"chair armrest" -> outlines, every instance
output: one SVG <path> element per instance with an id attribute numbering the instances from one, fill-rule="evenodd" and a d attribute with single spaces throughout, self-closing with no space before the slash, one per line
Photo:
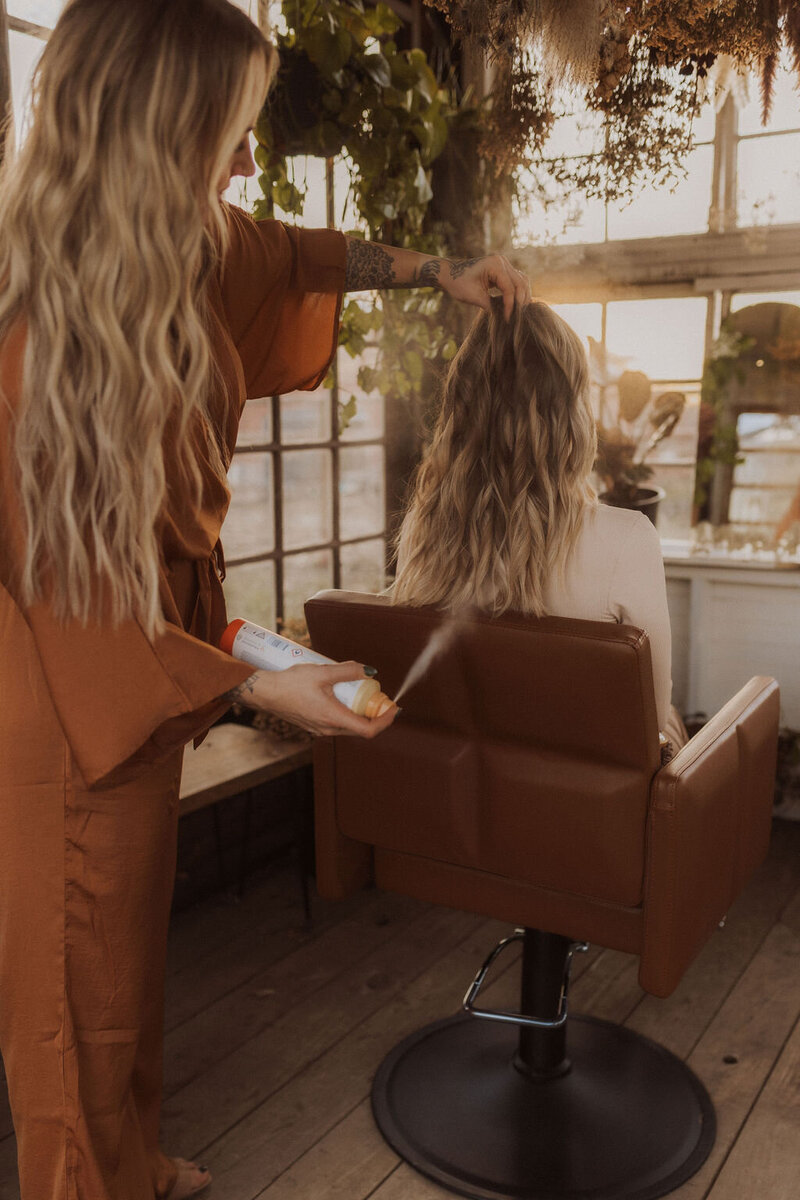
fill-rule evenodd
<path id="1" fill-rule="evenodd" d="M 639 980 L 644 989 L 660 996 L 668 996 L 767 852 L 771 823 L 779 717 L 779 687 L 774 679 L 754 676 L 653 778 L 648 819 L 644 895 L 644 921 Z"/>

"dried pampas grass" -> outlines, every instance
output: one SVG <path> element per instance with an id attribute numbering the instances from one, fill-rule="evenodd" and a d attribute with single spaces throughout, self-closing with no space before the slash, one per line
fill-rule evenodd
<path id="1" fill-rule="evenodd" d="M 530 29 L 530 33 L 540 41 L 541 62 L 545 76 L 556 86 L 564 84 L 585 87 L 593 85 L 598 77 L 604 6 L 601 0 L 538 0 L 538 27 Z"/>

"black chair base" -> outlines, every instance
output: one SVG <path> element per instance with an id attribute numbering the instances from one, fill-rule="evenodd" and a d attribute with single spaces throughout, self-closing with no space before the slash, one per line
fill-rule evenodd
<path id="1" fill-rule="evenodd" d="M 498 1022 L 461 1015 L 429 1025 L 401 1042 L 382 1063 L 374 1082 L 372 1100 L 376 1122 L 388 1143 L 406 1161 L 439 1184 L 475 1200 L 653 1200 L 674 1190 L 698 1170 L 713 1147 L 716 1129 L 714 1109 L 705 1088 L 684 1063 L 656 1043 L 621 1026 L 589 1017 L 569 1017 L 566 1048 L 571 1070 L 557 1078 L 537 1082 L 518 1068 L 518 1029 Z"/>

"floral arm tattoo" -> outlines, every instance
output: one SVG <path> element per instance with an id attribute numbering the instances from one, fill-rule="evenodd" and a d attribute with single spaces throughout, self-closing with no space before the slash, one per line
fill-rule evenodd
<path id="1" fill-rule="evenodd" d="M 444 259 L 412 253 L 408 259 L 407 252 L 391 246 L 385 247 L 377 243 L 347 237 L 346 263 L 344 291 L 430 286 L 440 287 L 440 273 Z"/>
<path id="2" fill-rule="evenodd" d="M 396 276 L 392 256 L 382 247 L 376 243 L 362 241 L 356 238 L 347 238 L 347 247 L 345 282 L 345 291 L 390 288 L 396 285 Z"/>
<path id="3" fill-rule="evenodd" d="M 449 291 L 449 283 L 460 278 L 463 274 L 479 262 L 479 257 L 454 260 L 426 255 L 351 237 L 346 237 L 346 264 L 344 290 L 351 291 L 408 287 L 429 287 Z"/>
<path id="4" fill-rule="evenodd" d="M 258 676 L 256 672 L 242 683 L 225 694 L 224 698 L 232 703 L 238 702 L 247 706 L 247 698 L 254 694 L 254 686 Z"/>

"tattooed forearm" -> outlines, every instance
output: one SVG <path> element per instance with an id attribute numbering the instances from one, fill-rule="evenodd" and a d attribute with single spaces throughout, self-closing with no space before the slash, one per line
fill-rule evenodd
<path id="1" fill-rule="evenodd" d="M 412 279 L 412 286 L 426 286 L 439 287 L 439 279 L 442 263 L 441 259 L 430 259 L 419 268 L 414 268 Z"/>
<path id="2" fill-rule="evenodd" d="M 255 684 L 259 675 L 255 673 L 239 685 L 225 694 L 225 698 L 232 703 L 238 702 L 247 706 L 248 699 L 254 695 Z"/>
<path id="3" fill-rule="evenodd" d="M 393 258 L 384 248 L 375 243 L 362 241 L 356 238 L 347 238 L 345 283 L 344 287 L 346 291 L 388 288 L 395 286 L 396 280 Z"/>
<path id="4" fill-rule="evenodd" d="M 451 277 L 454 279 L 459 278 L 465 271 L 480 261 L 479 258 L 472 258 L 449 262 Z"/>

